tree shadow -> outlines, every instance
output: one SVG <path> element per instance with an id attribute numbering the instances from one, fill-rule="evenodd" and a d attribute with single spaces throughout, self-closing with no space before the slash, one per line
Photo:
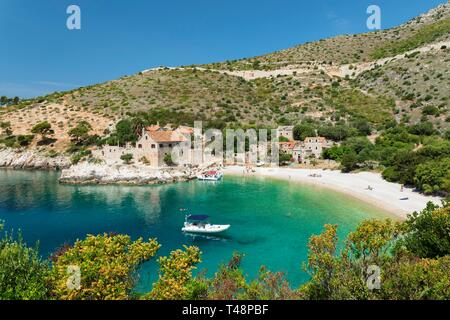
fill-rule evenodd
<path id="1" fill-rule="evenodd" d="M 54 138 L 50 138 L 46 137 L 48 138 L 44 138 L 37 143 L 38 146 L 46 146 L 54 143 L 58 140 Z"/>

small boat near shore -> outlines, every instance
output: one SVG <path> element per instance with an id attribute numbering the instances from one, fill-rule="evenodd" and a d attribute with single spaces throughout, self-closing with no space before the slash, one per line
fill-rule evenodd
<path id="1" fill-rule="evenodd" d="M 216 234 L 221 233 L 229 229 L 231 225 L 217 225 L 209 223 L 209 216 L 205 215 L 188 215 L 185 220 L 184 225 L 181 231 L 186 233 L 205 234 Z"/>
<path id="2" fill-rule="evenodd" d="M 224 174 L 218 171 L 209 171 L 202 173 L 203 174 L 197 176 L 197 179 L 201 181 L 218 181 L 222 179 L 223 175 Z"/>

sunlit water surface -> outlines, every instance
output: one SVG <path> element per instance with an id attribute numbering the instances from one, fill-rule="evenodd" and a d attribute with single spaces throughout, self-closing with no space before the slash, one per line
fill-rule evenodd
<path id="1" fill-rule="evenodd" d="M 207 275 L 212 275 L 220 264 L 228 261 L 234 251 L 246 254 L 242 266 L 249 278 L 254 278 L 263 264 L 272 271 L 283 271 L 294 286 L 299 285 L 308 278 L 301 267 L 307 256 L 307 243 L 310 236 L 321 232 L 325 223 L 339 224 L 340 240 L 361 221 L 370 218 L 386 218 L 385 213 L 364 203 L 339 193 L 316 187 L 263 178 L 255 178 L 226 176 L 223 181 L 216 183 L 198 181 L 158 186 L 84 186 L 62 185 L 58 183 L 58 173 L 0 170 L 0 219 L 5 221 L 7 230 L 21 230 L 25 239 L 30 246 L 39 241 L 42 255 L 47 256 L 64 243 L 71 243 L 87 234 L 97 234 L 105 232 L 114 232 L 128 234 L 134 239 L 139 237 L 148 238 L 156 237 L 163 246 L 157 254 L 164 255 L 184 245 L 196 245 L 202 249 L 202 261 L 198 270 L 206 269 Z M 180 231 L 186 213 L 179 208 L 186 208 L 189 213 L 210 215 L 213 223 L 228 224 L 232 226 L 223 236 L 215 238 L 190 237 Z M 152 281 L 157 278 L 157 264 L 154 259 L 143 265 L 140 271 L 140 280 L 136 289 L 140 291 L 150 290 Z"/>

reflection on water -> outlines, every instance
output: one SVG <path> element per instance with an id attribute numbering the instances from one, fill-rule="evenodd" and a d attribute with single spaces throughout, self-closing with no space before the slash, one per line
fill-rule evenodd
<path id="1" fill-rule="evenodd" d="M 184 233 L 185 237 L 189 239 L 191 241 L 200 243 L 206 241 L 223 241 L 223 242 L 232 240 L 230 236 L 222 235 L 208 235 L 198 234 L 188 233 Z"/>
<path id="2" fill-rule="evenodd" d="M 58 173 L 0 170 L 0 219 L 5 220 L 7 229 L 21 229 L 28 244 L 32 244 L 39 240 L 41 253 L 46 256 L 64 243 L 71 243 L 90 234 L 113 232 L 128 234 L 133 238 L 157 238 L 162 245 L 159 254 L 164 255 L 185 245 L 196 245 L 202 250 L 202 262 L 198 269 L 206 269 L 211 276 L 221 262 L 225 264 L 235 250 L 244 254 L 243 269 L 252 277 L 256 275 L 261 265 L 266 265 L 270 270 L 286 272 L 289 279 L 297 285 L 308 277 L 299 267 L 307 256 L 307 243 L 310 236 L 321 232 L 325 223 L 339 224 L 339 235 L 342 239 L 360 220 L 376 216 L 384 217 L 383 213 L 363 203 L 330 191 L 318 188 L 262 178 L 238 177 L 227 177 L 219 183 L 191 182 L 167 185 L 145 186 L 89 186 L 59 185 Z M 222 235 L 188 235 L 181 232 L 186 214 L 208 214 L 214 224 L 231 224 L 231 228 Z M 156 259 L 144 265 L 141 271 L 141 280 L 138 290 L 147 290 L 157 275 Z M 179 210 L 187 207 L 187 211 Z"/>

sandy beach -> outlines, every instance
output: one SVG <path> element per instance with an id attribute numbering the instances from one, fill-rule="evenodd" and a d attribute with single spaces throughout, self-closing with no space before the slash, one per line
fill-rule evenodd
<path id="1" fill-rule="evenodd" d="M 404 188 L 401 192 L 401 185 L 383 180 L 380 174 L 370 172 L 350 173 L 346 174 L 339 171 L 332 170 L 310 169 L 270 168 L 254 168 L 255 172 L 247 173 L 245 167 L 233 166 L 224 168 L 224 173 L 230 175 L 238 175 L 259 176 L 286 180 L 301 183 L 313 184 L 347 194 L 378 207 L 394 215 L 400 219 L 406 219 L 407 215 L 415 211 L 421 211 L 426 205 L 430 201 L 440 205 L 442 199 L 438 197 L 425 196 L 408 188 Z M 406 200 L 400 200 L 405 198 L 409 198 Z M 367 189 L 370 185 L 371 189 Z"/>

